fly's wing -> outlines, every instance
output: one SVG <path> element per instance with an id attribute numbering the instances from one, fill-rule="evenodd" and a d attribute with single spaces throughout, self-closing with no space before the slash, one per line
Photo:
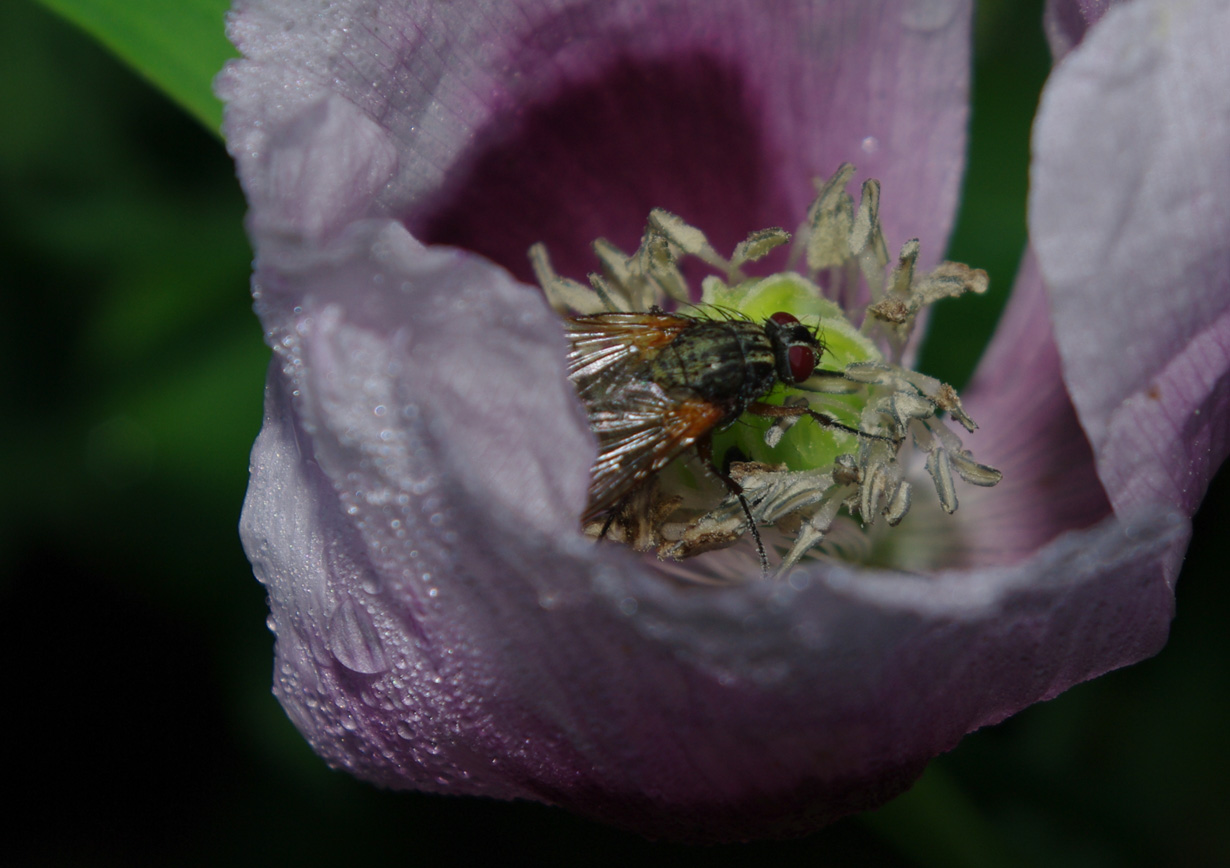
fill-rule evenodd
<path id="1" fill-rule="evenodd" d="M 599 454 L 593 468 L 589 502 L 584 519 L 589 521 L 604 512 L 718 424 L 724 414 L 721 408 L 689 394 L 668 393 L 648 375 L 649 362 L 684 331 L 696 324 L 694 319 L 662 313 L 604 313 L 567 319 L 566 326 L 570 344 L 569 375 L 586 407 L 589 425 L 599 440 Z"/>
<path id="2" fill-rule="evenodd" d="M 673 341 L 679 334 L 695 324 L 693 319 L 662 313 L 603 313 L 592 315 L 566 318 L 566 337 L 570 341 L 569 375 L 583 401 L 588 404 L 591 398 L 601 399 L 604 393 L 615 390 L 632 375 L 632 371 Z"/>
<path id="3" fill-rule="evenodd" d="M 609 509 L 698 439 L 713 429 L 724 415 L 721 408 L 695 397 L 683 399 L 669 395 L 656 383 L 640 380 L 628 382 L 597 400 L 586 402 L 589 422 L 599 441 L 599 453 L 593 468 L 589 500 L 584 519 L 589 521 Z"/>

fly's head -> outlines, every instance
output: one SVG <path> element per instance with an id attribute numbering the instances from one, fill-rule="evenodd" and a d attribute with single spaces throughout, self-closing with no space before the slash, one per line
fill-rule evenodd
<path id="1" fill-rule="evenodd" d="M 765 330 L 773 350 L 778 378 L 787 385 L 795 385 L 808 379 L 815 369 L 824 348 L 814 332 L 790 313 L 776 312 L 765 321 Z"/>

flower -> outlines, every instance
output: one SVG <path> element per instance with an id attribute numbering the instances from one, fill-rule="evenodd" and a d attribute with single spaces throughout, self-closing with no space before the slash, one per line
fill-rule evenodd
<path id="1" fill-rule="evenodd" d="M 652 835 L 715 841 L 796 833 L 893 797 L 964 734 L 1095 675 L 1152 654 L 1165 642 L 1175 577 L 1200 491 L 1227 451 L 1225 264 L 1224 197 L 1225 123 L 1187 150 L 1197 163 L 1161 170 L 1152 153 L 1134 154 L 1144 179 L 1209 180 L 1207 197 L 1144 185 L 1155 207 L 1106 215 L 1096 199 L 1084 202 L 1109 255 L 1124 228 L 1140 229 L 1166 264 L 1097 259 L 1049 222 L 1073 175 L 1101 159 L 1095 139 L 1065 144 L 1064 118 L 1121 105 L 1097 93 L 1132 86 L 1159 98 L 1180 57 L 1176 41 L 1220 5 L 1203 1 L 1173 15 L 1184 26 L 1140 39 L 1129 20 L 1165 14 L 1161 0 L 1110 12 L 1056 73 L 1040 114 L 1031 220 L 1037 246 L 964 403 L 983 426 L 968 445 L 1005 473 L 1001 486 L 971 494 L 943 530 L 917 530 L 892 567 L 816 561 L 780 580 L 713 589 L 673 582 L 632 552 L 584 540 L 578 529 L 595 448 L 565 374 L 563 329 L 529 279 L 526 248 L 545 240 L 562 272 L 585 270 L 584 244 L 601 234 L 628 248 L 650 206 L 700 221 L 721 250 L 763 225 L 798 223 L 808 202 L 807 182 L 852 156 L 886 188 L 881 220 L 891 240 L 917 236 L 932 266 L 952 223 L 964 143 L 969 3 L 844 0 L 789 4 L 633 2 L 326 2 L 311 17 L 293 0 L 239 0 L 229 30 L 244 57 L 221 74 L 228 142 L 249 200 L 256 307 L 275 353 L 240 531 L 257 576 L 268 587 L 276 646 L 275 692 L 293 721 L 327 762 L 384 786 L 546 801 Z M 1184 84 L 1224 109 L 1211 60 Z M 1103 72 L 1124 44 L 1146 61 L 1122 82 Z M 1157 291 L 1158 273 L 1184 279 L 1180 317 Z M 1074 319 L 1052 331 L 1041 275 L 1052 285 L 1048 303 Z M 1169 415 L 1140 410 L 1154 381 Z M 1205 257 L 1189 268 L 1175 258 L 1188 238 Z M 1170 452 L 1131 450 L 1159 429 Z M 1122 305 L 1084 296 L 1118 284 Z M 1137 349 L 1114 338 L 1130 322 Z"/>

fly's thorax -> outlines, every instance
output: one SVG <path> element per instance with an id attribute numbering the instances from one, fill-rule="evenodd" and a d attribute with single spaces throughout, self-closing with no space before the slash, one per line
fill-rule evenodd
<path id="1" fill-rule="evenodd" d="M 777 378 L 774 351 L 762 325 L 738 320 L 724 321 L 697 320 L 694 325 L 681 333 L 651 363 L 650 377 L 666 390 L 688 393 L 723 408 L 725 412 L 724 424 L 744 413 L 749 404 L 770 391 Z"/>

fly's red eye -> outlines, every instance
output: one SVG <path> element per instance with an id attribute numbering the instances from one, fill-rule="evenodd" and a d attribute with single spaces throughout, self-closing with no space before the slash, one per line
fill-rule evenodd
<path id="1" fill-rule="evenodd" d="M 800 322 L 796 317 L 789 313 L 785 312 L 778 312 L 771 315 L 770 319 L 779 325 L 786 325 Z"/>
<path id="2" fill-rule="evenodd" d="M 816 353 L 812 348 L 804 345 L 796 345 L 789 348 L 788 353 L 788 360 L 794 383 L 799 383 L 810 377 L 816 367 Z"/>

